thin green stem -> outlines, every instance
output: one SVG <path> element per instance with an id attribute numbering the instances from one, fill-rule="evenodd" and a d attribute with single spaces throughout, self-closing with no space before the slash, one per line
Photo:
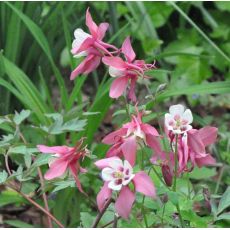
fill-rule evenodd
<path id="1" fill-rule="evenodd" d="M 169 189 L 170 190 L 171 190 L 166 184 L 162 178 L 159 174 L 154 167 L 153 165 L 152 168 L 154 172 L 158 178 L 162 183 L 163 185 L 164 183 L 165 187 Z"/>
<path id="2" fill-rule="evenodd" d="M 184 11 L 180 10 L 182 9 L 175 4 L 177 3 L 170 1 L 172 2 L 167 2 L 172 5 L 174 9 L 175 9 L 187 20 L 189 24 L 191 24 L 210 45 L 225 59 L 229 62 L 230 62 L 230 58 L 213 42 L 197 25 L 186 15 Z"/>
<path id="3" fill-rule="evenodd" d="M 142 199 L 142 203 L 141 207 L 143 208 L 141 208 L 144 220 L 145 224 L 145 227 L 148 228 L 148 223 L 145 213 L 144 206 L 145 196 L 144 194 Z M 148 176 L 150 173 L 152 168 L 149 168 L 148 172 Z"/>
<path id="4" fill-rule="evenodd" d="M 189 173 L 187 173 L 187 180 L 188 192 L 188 196 L 187 197 L 189 201 L 191 198 L 190 194 L 191 194 L 190 182 L 189 177 Z"/>
<path id="5" fill-rule="evenodd" d="M 163 227 L 164 221 L 165 208 L 166 204 L 164 204 L 163 207 L 161 219 L 161 224 Z"/>
<path id="6" fill-rule="evenodd" d="M 176 192 L 177 178 L 178 162 L 178 136 L 176 133 L 175 137 L 176 141 L 175 139 L 175 144 L 174 159 L 174 176 L 173 187 L 173 191 Z M 183 227 L 184 227 L 183 219 L 182 218 L 180 208 L 178 203 L 176 206 L 179 217 L 180 223 L 182 228 Z"/>
<path id="7" fill-rule="evenodd" d="M 220 172 L 216 186 L 215 190 L 215 194 L 219 193 L 218 192 L 221 181 L 225 168 L 224 165 L 220 170 Z"/>
<path id="8" fill-rule="evenodd" d="M 180 208 L 178 203 L 176 206 L 179 217 L 180 223 L 182 228 L 184 228 L 184 224 L 181 213 Z"/>

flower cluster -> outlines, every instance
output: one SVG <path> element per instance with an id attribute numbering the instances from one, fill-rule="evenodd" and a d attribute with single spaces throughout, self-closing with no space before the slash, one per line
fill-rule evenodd
<path id="1" fill-rule="evenodd" d="M 135 102 L 136 100 L 135 92 L 135 88 L 136 82 L 138 78 L 146 78 L 145 71 L 150 69 L 155 68 L 155 64 L 146 64 L 144 60 L 135 60 L 136 56 L 131 45 L 130 39 L 128 36 L 123 43 L 121 49 L 119 49 L 112 45 L 104 42 L 102 40 L 109 25 L 108 23 L 101 23 L 98 27 L 92 19 L 88 9 L 86 13 L 86 24 L 91 34 L 86 33 L 82 29 L 78 28 L 74 31 L 75 38 L 72 44 L 72 49 L 71 51 L 75 58 L 87 56 L 71 74 L 70 79 L 72 80 L 81 74 L 88 74 L 96 69 L 102 61 L 104 64 L 109 66 L 109 73 L 111 77 L 115 78 L 111 86 L 109 94 L 111 98 L 117 98 L 121 96 L 125 91 L 130 84 L 128 91 L 127 89 L 128 98 Z M 125 58 L 125 61 L 118 55 L 122 54 Z"/>
<path id="2" fill-rule="evenodd" d="M 174 178 L 178 177 L 185 172 L 190 172 L 196 166 L 200 167 L 214 164 L 215 160 L 210 154 L 206 152 L 206 147 L 216 141 L 217 135 L 217 128 L 213 127 L 205 127 L 198 130 L 192 127 L 193 118 L 191 110 L 187 109 L 182 105 L 174 105 L 169 108 L 169 113 L 165 114 L 164 126 L 165 134 L 159 134 L 155 127 L 143 122 L 144 111 L 139 111 L 136 103 L 136 113 L 131 115 L 129 122 L 123 124 L 121 128 L 105 136 L 102 142 L 111 146 L 110 147 L 104 159 L 96 160 L 95 164 L 101 171 L 101 178 L 105 182 L 97 196 L 97 203 L 99 211 L 102 211 L 106 204 L 106 202 L 114 197 L 116 213 L 123 218 L 128 218 L 135 200 L 135 193 L 139 192 L 152 198 L 156 196 L 155 186 L 150 176 L 144 171 L 136 171 L 136 155 L 139 149 L 146 147 L 152 150 L 153 154 L 149 160 L 149 164 L 157 165 L 161 167 L 163 177 L 167 186 L 171 186 Z M 114 80 L 111 86 L 109 95 L 113 98 L 118 98 L 125 92 L 131 101 L 136 102 L 135 87 L 138 78 L 147 78 L 145 72 L 150 69 L 155 68 L 155 64 L 147 64 L 142 60 L 136 60 L 136 55 L 131 45 L 130 38 L 127 36 L 120 49 L 112 45 L 102 41 L 108 28 L 109 23 L 102 23 L 98 26 L 93 20 L 88 9 L 86 13 L 86 24 L 90 32 L 89 34 L 79 28 L 75 30 L 74 34 L 75 38 L 73 42 L 71 51 L 76 58 L 85 57 L 78 67 L 73 71 L 70 78 L 73 79 L 81 74 L 87 74 L 95 70 L 99 65 L 102 62 L 109 67 L 109 74 Z M 78 172 L 86 172 L 86 170 L 80 167 L 80 162 L 89 152 L 86 147 L 82 148 L 83 138 L 74 147 L 60 146 L 49 147 L 42 145 L 37 146 L 41 152 L 53 154 L 53 158 L 49 165 L 50 168 L 45 175 L 45 179 L 49 180 L 54 178 L 63 176 L 65 172 L 70 171 L 76 182 L 78 189 L 84 193 L 78 178 Z M 162 144 L 162 140 L 169 143 L 170 150 L 163 148 Z"/>

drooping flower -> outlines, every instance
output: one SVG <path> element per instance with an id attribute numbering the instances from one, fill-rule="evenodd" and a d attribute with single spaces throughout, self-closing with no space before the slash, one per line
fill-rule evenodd
<path id="1" fill-rule="evenodd" d="M 144 72 L 152 68 L 155 68 L 154 64 L 145 64 L 144 60 L 135 60 L 136 56 L 136 55 L 131 45 L 130 39 L 128 36 L 123 43 L 122 48 L 121 48 L 126 60 L 125 61 L 120 57 L 103 57 L 102 62 L 103 60 L 103 63 L 109 66 L 109 72 L 110 76 L 114 77 L 115 79 L 112 84 L 110 90 L 110 97 L 115 98 L 117 98 L 121 96 L 129 84 L 130 81 L 130 87 L 128 91 L 128 98 L 135 102 L 136 101 L 135 90 L 136 80 L 137 82 L 138 77 L 140 77 L 144 78 Z"/>
<path id="2" fill-rule="evenodd" d="M 137 111 L 137 115 L 132 115 L 132 119 L 131 122 L 129 122 L 123 125 L 120 129 L 109 134 L 101 141 L 106 144 L 112 145 L 112 146 L 108 151 L 106 155 L 106 157 L 118 156 L 120 157 L 124 156 L 125 159 L 129 161 L 129 162 L 132 166 L 135 164 L 136 156 L 136 152 L 139 144 L 140 145 L 146 145 L 151 148 L 156 148 L 157 140 L 156 140 L 159 136 L 158 132 L 155 128 L 148 124 L 142 122 L 142 112 Z"/>
<path id="3" fill-rule="evenodd" d="M 78 176 L 79 170 L 82 174 L 88 171 L 80 166 L 80 161 L 84 159 L 84 157 L 90 152 L 85 148 L 81 148 L 83 142 L 82 138 L 76 145 L 75 147 L 61 146 L 53 146 L 51 147 L 43 145 L 37 145 L 37 149 L 38 148 L 40 152 L 52 154 L 53 158 L 49 164 L 49 170 L 45 173 L 44 177 L 46 180 L 50 180 L 63 176 L 65 172 L 70 171 L 76 182 L 76 184 L 79 190 L 83 193 L 82 187 L 79 179 Z"/>
<path id="4" fill-rule="evenodd" d="M 135 174 L 134 175 L 132 167 L 127 160 L 122 161 L 119 157 L 112 157 L 108 158 L 96 161 L 95 164 L 99 169 L 102 169 L 102 173 L 101 173 L 104 184 L 101 190 L 97 196 L 97 203 L 99 211 L 103 211 L 102 210 L 106 202 L 106 201 L 112 197 L 112 192 L 116 191 L 118 194 L 117 198 L 115 202 L 115 208 L 117 213 L 123 218 L 127 219 L 131 211 L 132 206 L 135 200 L 135 192 L 139 192 L 144 194 L 146 196 L 153 198 L 156 196 L 155 188 L 149 176 L 143 171 L 141 171 Z M 129 187 L 130 183 L 133 183 L 134 187 L 134 192 Z"/>
<path id="5" fill-rule="evenodd" d="M 207 165 L 212 165 L 216 163 L 216 161 L 210 154 L 206 152 L 206 147 L 216 142 L 217 134 L 218 129 L 215 127 L 207 126 L 198 130 L 196 129 L 191 129 L 183 139 L 183 144 L 185 155 L 188 151 L 189 160 L 191 161 L 193 168 L 195 164 L 199 167 L 201 167 Z"/>
<path id="6" fill-rule="evenodd" d="M 184 106 L 180 105 L 174 105 L 170 107 L 169 112 L 165 116 L 165 130 L 170 142 L 171 147 L 173 152 L 175 151 L 176 139 L 177 139 L 178 172 L 175 172 L 179 174 L 186 171 L 191 171 L 196 164 L 199 168 L 204 165 L 211 165 L 215 163 L 215 160 L 210 154 L 206 153 L 206 146 L 215 142 L 217 135 L 217 128 L 213 127 L 205 127 L 199 130 L 193 129 L 191 125 L 193 118 L 191 111 L 188 109 L 185 110 Z"/>
<path id="7" fill-rule="evenodd" d="M 117 50 L 117 48 L 112 45 L 109 44 L 102 41 L 109 26 L 109 24 L 107 23 L 102 23 L 97 26 L 95 22 L 93 20 L 89 11 L 89 9 L 87 9 L 86 16 L 86 24 L 90 32 L 90 34 L 83 31 L 82 29 L 78 28 L 74 31 L 74 36 L 75 38 L 72 44 L 72 49 L 71 51 L 74 56 L 74 57 L 78 58 L 84 56 L 86 57 L 71 74 L 70 78 L 71 80 L 75 79 L 78 75 L 83 74 L 88 74 L 96 69 L 99 65 L 101 61 L 102 56 L 107 55 L 111 55 L 108 49 L 111 48 L 115 50 Z"/>
<path id="8" fill-rule="evenodd" d="M 165 126 L 166 126 L 168 130 L 173 132 L 173 134 L 181 134 L 187 132 L 187 131 L 192 129 L 192 127 L 190 124 L 192 123 L 193 119 L 193 117 L 190 109 L 185 109 L 183 105 L 177 104 L 179 105 L 176 105 L 170 106 L 169 111 L 169 113 L 166 113 L 165 116 Z"/>

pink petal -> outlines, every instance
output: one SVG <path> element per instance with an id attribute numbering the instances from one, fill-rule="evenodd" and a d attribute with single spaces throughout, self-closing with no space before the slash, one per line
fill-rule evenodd
<path id="1" fill-rule="evenodd" d="M 109 94 L 111 98 L 117 98 L 121 96 L 127 86 L 128 80 L 129 79 L 125 76 L 123 77 L 119 77 L 114 80 L 111 86 Z"/>
<path id="2" fill-rule="evenodd" d="M 146 137 L 146 142 L 149 147 L 154 150 L 155 153 L 160 156 L 162 153 L 161 145 L 158 138 L 153 136 L 154 135 L 147 134 Z"/>
<path id="3" fill-rule="evenodd" d="M 141 129 L 147 134 L 149 134 L 153 136 L 159 136 L 159 134 L 157 130 L 155 128 L 148 124 L 143 124 L 145 123 L 141 124 Z"/>
<path id="4" fill-rule="evenodd" d="M 108 188 L 108 182 L 105 182 L 103 186 L 97 196 L 97 203 L 99 211 L 101 212 L 107 200 L 111 198 L 112 194 L 112 190 Z"/>
<path id="5" fill-rule="evenodd" d="M 116 159 L 120 159 L 117 157 L 109 157 L 111 158 L 107 158 L 99 160 L 94 163 L 99 169 L 104 169 L 102 168 L 108 167 L 110 162 Z"/>
<path id="6" fill-rule="evenodd" d="M 105 144 L 113 144 L 120 140 L 120 137 L 124 136 L 125 134 L 126 136 L 127 130 L 128 129 L 120 128 L 122 129 L 118 129 L 117 131 L 112 132 L 104 137 L 102 141 Z"/>
<path id="7" fill-rule="evenodd" d="M 98 35 L 98 39 L 101 40 L 103 39 L 107 30 L 109 26 L 109 24 L 107 23 L 101 23 L 98 28 L 98 32 L 97 30 Z"/>
<path id="8" fill-rule="evenodd" d="M 109 66 L 115 67 L 115 68 L 124 70 L 126 67 L 126 63 L 119 57 L 103 57 L 102 60 L 103 63 Z"/>
<path id="9" fill-rule="evenodd" d="M 70 80 L 74 80 L 78 75 L 83 74 L 87 74 L 91 72 L 97 68 L 100 63 L 101 57 L 93 55 L 88 55 L 83 61 L 81 64 L 79 64 L 77 68 L 73 71 L 72 72 L 70 78 Z"/>
<path id="10" fill-rule="evenodd" d="M 199 158 L 195 158 L 195 161 L 198 167 L 201 167 L 207 165 L 213 165 L 217 162 L 216 161 L 210 154 L 207 154 L 207 156 Z"/>
<path id="11" fill-rule="evenodd" d="M 124 53 L 128 61 L 128 62 L 132 62 L 135 58 L 136 56 L 134 51 L 133 50 L 132 45 L 131 47 L 130 37 L 127 37 L 123 43 L 122 46 L 122 53 Z"/>
<path id="12" fill-rule="evenodd" d="M 71 53 L 75 55 L 76 54 L 81 53 L 79 52 L 85 51 L 90 47 L 92 46 L 95 40 L 90 37 L 88 38 L 83 42 L 79 48 L 77 47 L 73 48 L 71 51 Z"/>
<path id="13" fill-rule="evenodd" d="M 86 24 L 89 29 L 90 32 L 94 38 L 97 38 L 97 35 L 98 27 L 94 21 L 93 20 L 89 11 L 89 9 L 88 7 L 86 14 Z"/>
<path id="14" fill-rule="evenodd" d="M 187 132 L 188 136 L 188 146 L 196 153 L 205 153 L 205 147 L 201 139 L 198 131 L 191 130 Z"/>
<path id="15" fill-rule="evenodd" d="M 63 161 L 62 159 L 58 159 L 54 161 L 51 165 L 49 169 L 44 176 L 45 179 L 48 180 L 62 176 L 65 172 L 68 166 L 68 161 Z"/>
<path id="16" fill-rule="evenodd" d="M 83 173 L 87 173 L 89 171 L 87 169 L 80 167 L 80 172 Z"/>
<path id="17" fill-rule="evenodd" d="M 135 190 L 138 192 L 140 192 L 147 196 L 149 196 L 153 198 L 156 196 L 156 193 L 154 185 L 152 181 L 148 175 L 143 171 L 141 171 L 137 173 L 133 179 L 133 182 L 135 186 Z"/>
<path id="18" fill-rule="evenodd" d="M 124 158 L 132 165 L 130 166 L 134 166 L 136 158 L 137 145 L 136 141 L 135 136 L 130 136 L 132 137 L 126 138 L 126 139 L 122 145 L 121 146 L 122 151 L 124 155 Z"/>
<path id="19" fill-rule="evenodd" d="M 69 149 L 67 146 L 53 146 L 51 147 L 43 145 L 37 145 L 37 149 L 38 148 L 40 152 L 45 153 L 50 153 L 59 154 L 64 155 L 62 154 L 68 153 Z"/>
<path id="20" fill-rule="evenodd" d="M 119 195 L 115 203 L 115 208 L 117 212 L 122 218 L 127 219 L 128 219 L 129 215 L 131 211 L 132 206 L 135 200 L 135 194 L 130 190 L 128 186 L 124 186 L 121 190 Z"/>
<path id="21" fill-rule="evenodd" d="M 218 130 L 216 127 L 212 127 L 209 126 L 202 128 L 198 131 L 203 143 L 206 146 L 212 144 L 216 141 L 217 136 L 217 132 Z"/>
<path id="22" fill-rule="evenodd" d="M 121 145 L 121 143 L 117 143 L 115 144 L 107 151 L 106 155 L 107 159 L 109 157 L 118 156 L 122 156 L 120 147 Z"/>
<path id="23" fill-rule="evenodd" d="M 128 97 L 131 101 L 136 102 L 135 88 L 137 79 L 136 77 L 134 78 L 131 79 L 131 80 L 129 92 Z"/>
<path id="24" fill-rule="evenodd" d="M 78 177 L 78 171 L 80 167 L 79 163 L 76 164 L 75 162 L 69 165 L 69 166 L 72 174 L 75 180 L 77 187 L 78 188 L 80 192 L 84 193 L 84 192 L 81 185 L 80 181 Z"/>

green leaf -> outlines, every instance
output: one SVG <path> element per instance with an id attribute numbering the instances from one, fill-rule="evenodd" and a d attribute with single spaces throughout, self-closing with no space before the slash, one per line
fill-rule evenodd
<path id="1" fill-rule="evenodd" d="M 6 191 L 2 191 L 0 197 L 0 207 L 10 204 L 20 204 L 24 202 L 24 200 L 20 195 L 19 196 L 17 192 L 9 190 L 4 190 Z"/>
<path id="2" fill-rule="evenodd" d="M 9 150 L 10 153 L 22 154 L 25 155 L 30 154 L 28 155 L 35 153 L 39 152 L 40 151 L 36 148 L 30 148 L 24 145 L 20 145 L 20 146 L 11 147 Z"/>
<path id="3" fill-rule="evenodd" d="M 76 183 L 75 185 L 76 182 L 73 180 L 67 180 L 69 181 L 65 181 L 57 182 L 55 184 L 56 186 L 52 192 L 53 192 L 53 193 L 66 188 L 69 187 L 76 187 Z"/>
<path id="4" fill-rule="evenodd" d="M 3 135 L 1 140 L 0 143 L 0 147 L 2 147 L 9 146 L 11 142 L 14 138 L 15 137 L 11 134 L 7 135 Z"/>
<path id="5" fill-rule="evenodd" d="M 176 206 L 177 204 L 178 206 L 178 201 L 179 201 L 178 197 L 178 193 L 172 191 L 168 191 L 167 193 L 170 201 Z"/>
<path id="6" fill-rule="evenodd" d="M 16 96 L 19 96 L 19 98 L 23 104 L 27 106 L 31 111 L 34 111 L 34 114 L 38 119 L 41 122 L 48 123 L 47 119 L 44 115 L 44 113 L 48 113 L 49 109 L 43 100 L 39 92 L 31 81 L 28 76 L 26 76 L 24 72 L 17 67 L 14 63 L 10 62 L 7 58 L 3 57 L 6 73 L 14 85 L 17 93 Z"/>
<path id="7" fill-rule="evenodd" d="M 3 222 L 11 226 L 18 228 L 34 228 L 34 226 L 24 222 L 20 220 L 6 220 Z"/>
<path id="8" fill-rule="evenodd" d="M 30 110 L 22 110 L 20 113 L 16 112 L 15 113 L 14 119 L 13 119 L 16 125 L 20 125 L 22 122 L 23 121 L 30 116 L 31 112 Z"/>
<path id="9" fill-rule="evenodd" d="M 1 172 L 0 173 L 0 184 L 4 183 L 7 179 L 8 175 L 6 171 L 5 170 Z"/>
<path id="10" fill-rule="evenodd" d="M 230 206 L 230 186 L 229 186 L 223 195 L 220 201 L 217 212 L 217 216 L 219 214 L 224 210 Z"/>
<path id="11" fill-rule="evenodd" d="M 91 226 L 93 223 L 95 217 L 94 216 L 93 217 L 91 213 L 87 212 L 82 212 L 80 213 L 81 221 L 81 222 L 84 228 L 88 227 L 92 227 Z"/>
<path id="12" fill-rule="evenodd" d="M 44 52 L 47 56 L 50 62 L 52 67 L 59 86 L 59 88 L 61 92 L 61 96 L 63 104 L 64 105 L 68 98 L 67 95 L 67 89 L 66 89 L 64 80 L 62 77 L 53 60 L 51 51 L 47 40 L 42 30 L 26 15 L 22 12 L 16 8 L 10 3 L 6 2 L 6 3 L 18 16 L 23 22 L 29 30 L 43 50 Z"/>
<path id="13" fill-rule="evenodd" d="M 50 154 L 42 154 L 38 156 L 35 161 L 32 165 L 32 167 L 38 167 L 42 165 L 48 164 L 49 160 L 54 157 Z"/>
<path id="14" fill-rule="evenodd" d="M 230 220 L 230 212 L 226 213 L 224 213 L 219 216 L 218 216 L 216 220 Z"/>
<path id="15" fill-rule="evenodd" d="M 206 179 L 210 178 L 216 175 L 216 171 L 215 168 L 205 168 L 207 167 L 199 168 L 195 167 L 193 171 L 189 174 L 189 177 L 192 179 L 198 179 L 196 180 Z"/>

